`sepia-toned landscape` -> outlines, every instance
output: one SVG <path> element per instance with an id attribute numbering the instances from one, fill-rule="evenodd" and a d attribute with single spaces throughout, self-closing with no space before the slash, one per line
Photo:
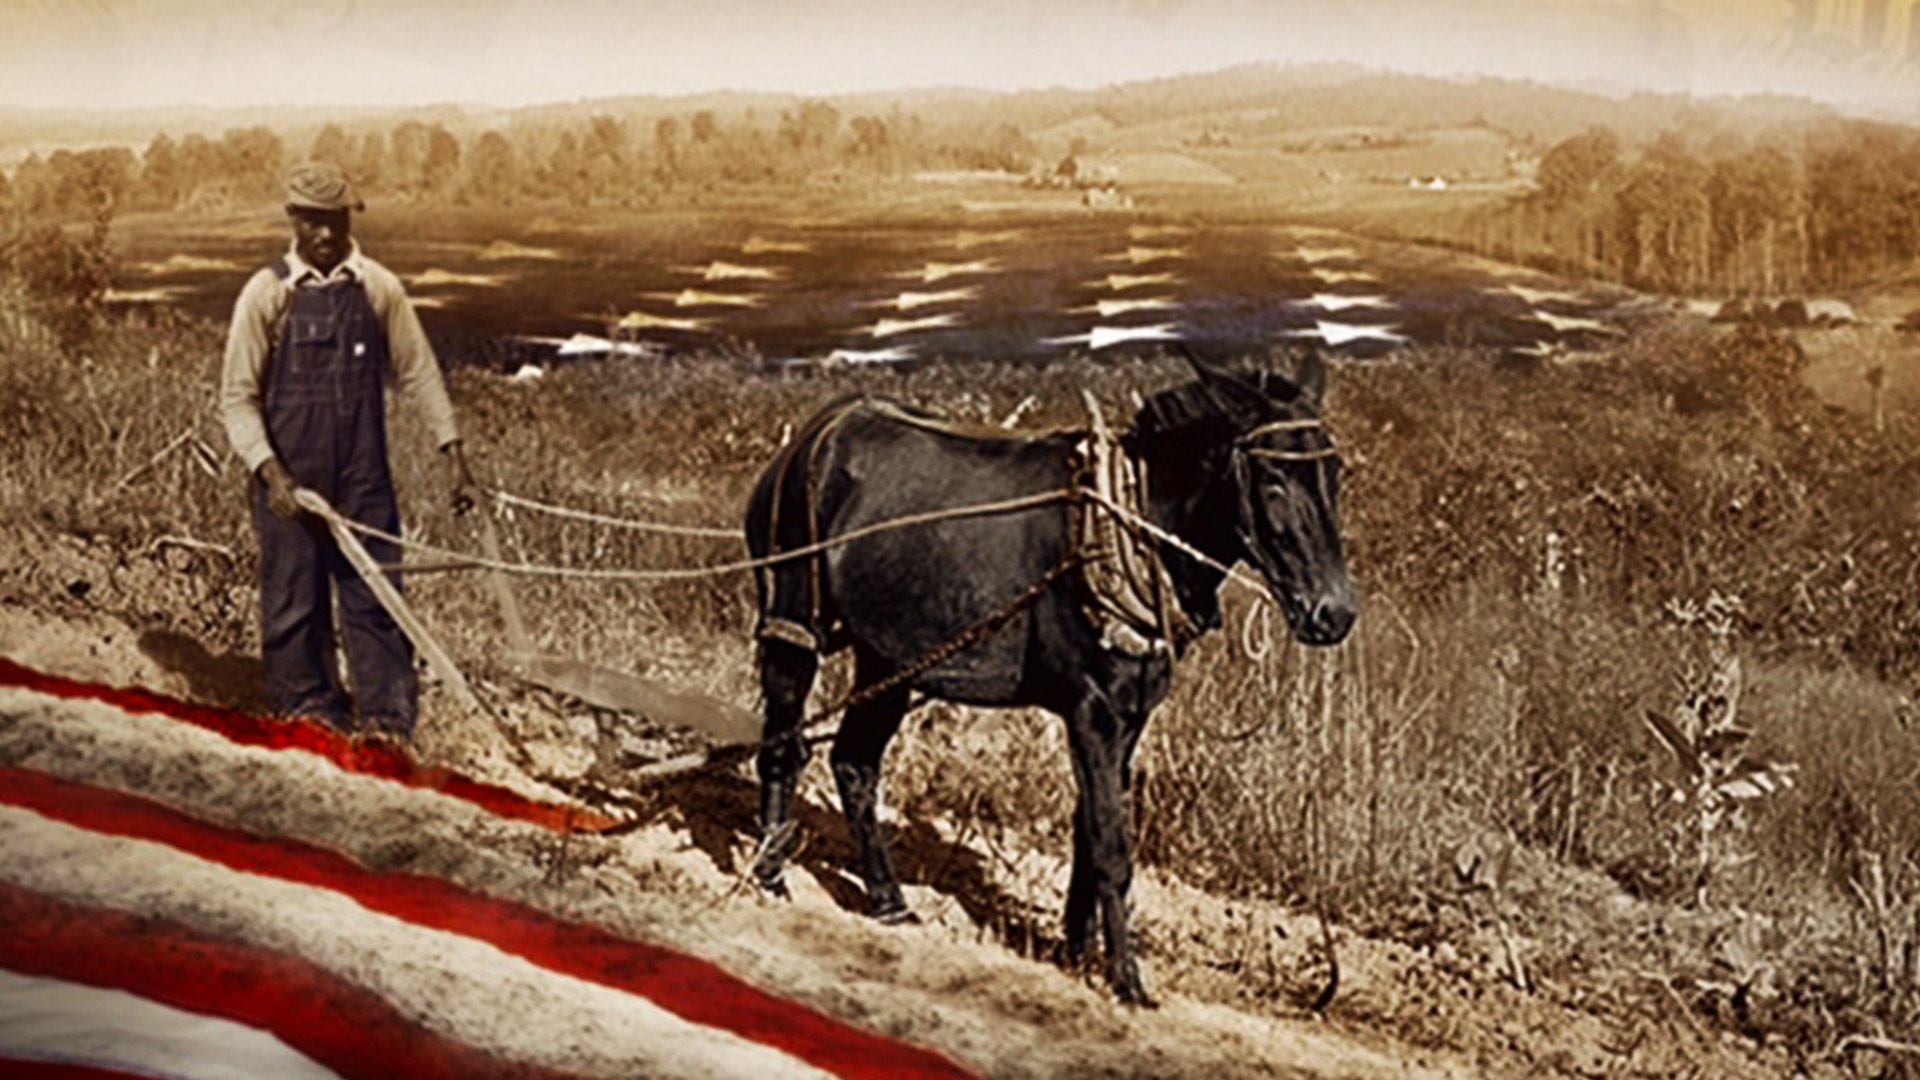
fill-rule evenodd
<path id="1" fill-rule="evenodd" d="M 377 874 L 426 878 L 628 940 L 673 948 L 830 1019 L 988 1077 L 1913 1077 L 1920 1061 L 1920 125 L 1913 112 L 1808 90 L 1723 95 L 1508 74 L 1396 70 L 1339 60 L 1241 63 L 1084 85 L 803 92 L 715 89 L 473 104 L 0 104 L 0 656 L 25 672 L 164 696 L 164 708 L 0 679 L 0 769 L 145 799 L 218 826 L 325 849 Z M 1322 417 L 1340 456 L 1339 523 L 1360 617 L 1337 647 L 1299 645 L 1265 590 L 1226 584 L 1220 628 L 1185 647 L 1128 773 L 1133 937 L 1156 1009 L 1119 1004 L 1097 968 L 1065 957 L 1077 790 L 1058 716 L 970 707 L 920 695 L 886 758 L 882 815 L 914 921 L 873 921 L 824 747 L 801 777 L 790 899 L 756 889 L 757 606 L 740 531 L 755 479 L 819 408 L 857 394 L 900 400 L 969 432 L 1015 437 L 1130 423 L 1142 402 L 1192 376 L 1185 349 L 1244 371 L 1296 372 L 1309 352 L 1331 369 Z M 251 479 L 229 448 L 214 398 L 229 314 L 245 280 L 285 248 L 284 171 L 307 158 L 340 164 L 367 202 L 353 235 L 402 280 L 436 348 L 486 506 L 456 517 L 419 415 L 395 409 L 391 445 L 410 551 L 406 598 L 470 688 L 428 666 L 421 727 L 397 760 L 361 747 L 332 763 L 228 740 L 167 715 L 265 713 Z M 395 949 L 333 966 L 400 1003 L 401 1029 L 461 1040 L 501 1075 L 756 1075 L 753 1059 L 664 1046 L 589 1000 L 462 996 L 506 975 L 465 959 Z M 1909 77 L 1908 5 L 1783 4 L 1779 72 Z M 106 877 L 62 895 L 233 940 L 267 941 L 270 904 Z M 39 886 L 44 824 L 0 803 L 0 909 Z M 570 814 L 558 830 L 481 809 L 393 775 L 473 781 Z M 846 653 L 827 657 L 813 707 L 844 702 L 856 679 Z M 333 931 L 288 917 L 274 947 L 312 960 Z M 24 1023 L 0 993 L 0 1060 Z"/>

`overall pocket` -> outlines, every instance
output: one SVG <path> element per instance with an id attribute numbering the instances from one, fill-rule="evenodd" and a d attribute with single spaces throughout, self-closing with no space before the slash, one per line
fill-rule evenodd
<path id="1" fill-rule="evenodd" d="M 338 332 L 333 320 L 329 317 L 294 314 L 289 316 L 286 333 L 288 371 L 293 374 L 310 374 L 328 371 L 334 365 L 337 348 Z"/>

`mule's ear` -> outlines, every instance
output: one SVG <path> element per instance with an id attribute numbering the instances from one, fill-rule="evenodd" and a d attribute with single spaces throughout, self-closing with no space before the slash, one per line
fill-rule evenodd
<path id="1" fill-rule="evenodd" d="M 1326 366 L 1319 352 L 1315 350 L 1307 352 L 1300 364 L 1294 379 L 1300 399 L 1309 406 L 1317 410 L 1324 399 L 1327 379 Z"/>
<path id="2" fill-rule="evenodd" d="M 1204 381 L 1220 373 L 1221 369 L 1217 363 L 1202 356 L 1198 350 L 1189 342 L 1183 339 L 1175 339 L 1168 343 L 1168 351 L 1182 359 L 1195 374 Z"/>

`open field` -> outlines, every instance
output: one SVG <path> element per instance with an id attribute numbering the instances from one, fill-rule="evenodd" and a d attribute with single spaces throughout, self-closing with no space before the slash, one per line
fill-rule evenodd
<path id="1" fill-rule="evenodd" d="M 1910 1075 L 1904 1053 L 1851 1049 L 1850 1036 L 1911 1042 L 1920 997 L 1913 957 L 1920 868 L 1912 727 L 1918 470 L 1910 396 L 1892 396 L 1878 432 L 1846 390 L 1855 340 L 1648 317 L 1581 362 L 1516 365 L 1464 333 L 1386 360 L 1338 363 L 1329 414 L 1348 463 L 1345 501 L 1351 557 L 1365 599 L 1360 629 L 1347 647 L 1313 655 L 1278 641 L 1246 596 L 1232 597 L 1229 630 L 1196 647 L 1149 732 L 1139 774 L 1137 903 L 1150 982 L 1183 1016 L 1229 1009 L 1235 1023 L 1288 1032 L 1323 979 L 1318 910 L 1331 918 L 1346 980 L 1328 1015 L 1336 1032 L 1381 1056 L 1465 1075 Z M 672 869 L 650 879 L 711 937 L 776 936 L 799 957 L 754 969 L 855 1015 L 885 999 L 890 978 L 988 1018 L 951 1051 L 995 1075 L 1075 1075 L 1073 1047 L 1087 1071 L 1127 1071 L 1097 1054 L 1116 1030 L 1157 1042 L 1153 1075 L 1235 1075 L 1193 1037 L 1129 1018 L 1046 961 L 1057 936 L 1071 787 L 1052 723 L 936 706 L 915 715 L 890 759 L 888 799 L 924 927 L 897 935 L 862 925 L 823 769 L 809 775 L 805 875 L 795 907 L 769 920 L 731 890 L 739 850 L 749 841 L 752 787 L 744 772 L 637 796 L 646 853 L 600 851 L 606 872 L 634 876 L 635 858 Z M 15 511 L 0 552 L 5 654 L 79 677 L 155 684 L 198 701 L 258 707 L 251 540 L 240 477 L 209 409 L 218 326 L 155 309 L 109 324 L 83 354 L 57 349 L 18 319 L 1 330 L 7 446 L 0 495 Z M 887 392 L 964 420 L 1026 429 L 1082 425 L 1081 389 L 1119 414 L 1178 370 L 1149 349 L 1103 360 L 766 373 L 756 359 L 698 351 L 671 361 L 557 366 L 525 384 L 475 365 L 452 378 L 458 411 L 483 480 L 505 491 L 608 514 L 701 525 L 728 525 L 786 426 L 832 396 Z M 512 682 L 492 599 L 479 582 L 451 576 L 419 578 L 411 591 L 458 661 L 511 708 L 505 731 L 480 725 L 431 692 L 418 750 L 432 761 L 521 782 L 600 784 L 662 750 L 636 719 L 568 703 Z M 750 590 L 742 578 L 666 585 L 527 580 L 518 587 L 544 648 L 752 707 Z M 1686 777 L 1642 717 L 1675 714 L 1738 659 L 1737 718 L 1756 756 L 1799 767 L 1788 790 L 1737 805 L 1697 847 L 1698 816 L 1672 795 Z M 596 569 L 724 562 L 725 542 L 651 539 L 518 514 L 506 523 L 508 556 Z M 434 463 L 407 455 L 402 499 L 414 536 L 470 548 L 472 529 L 440 507 Z M 1369 1075 L 1348 1059 L 1249 1058 L 1243 1075 Z M 802 975 L 809 948 L 862 976 L 850 1003 Z M 1889 386 L 1913 387 L 1913 349 L 1875 329 Z M 1397 258 L 1397 273 L 1494 275 L 1469 263 Z M 653 242 L 707 252 L 710 238 L 695 217 Z M 882 1012 L 908 1035 L 938 1044 L 956 1029 Z M 1741 601 L 1718 631 L 1697 615 L 1715 594 Z M 496 272 L 477 241 L 448 274 Z M 254 244 L 266 221 L 235 220 L 231 239 Z M 530 749 L 536 776 L 500 750 L 503 738 Z M 228 273 L 213 250 L 179 272 Z M 423 445 L 403 415 L 396 446 Z"/>

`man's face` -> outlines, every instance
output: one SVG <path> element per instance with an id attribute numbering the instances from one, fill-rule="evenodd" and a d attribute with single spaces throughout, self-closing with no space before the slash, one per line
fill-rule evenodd
<path id="1" fill-rule="evenodd" d="M 350 210 L 324 210 L 293 206 L 288 211 L 295 235 L 297 253 L 302 259 L 322 273 L 330 273 L 346 256 L 350 247 Z"/>

